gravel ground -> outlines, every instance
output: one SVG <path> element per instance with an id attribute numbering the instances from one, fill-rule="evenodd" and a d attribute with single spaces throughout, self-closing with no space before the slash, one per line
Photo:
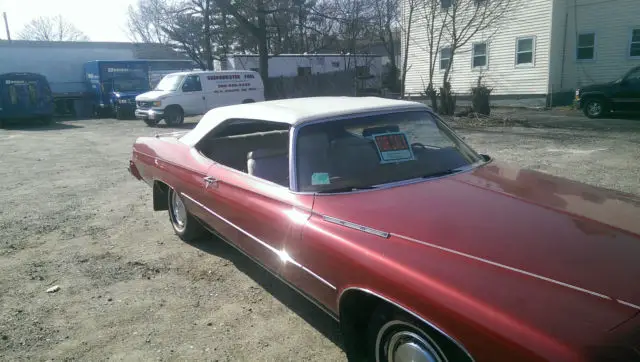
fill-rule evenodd
<path id="1" fill-rule="evenodd" d="M 165 212 L 152 212 L 150 187 L 131 178 L 126 169 L 132 144 L 136 137 L 156 133 L 139 121 L 106 120 L 64 121 L 48 128 L 34 126 L 0 130 L 0 201 L 0 360 L 48 360 L 57 359 L 100 360 L 221 360 L 279 361 L 284 360 L 344 361 L 337 324 L 311 304 L 227 245 L 213 238 L 191 245 L 180 242 L 173 234 Z M 517 111 L 528 121 L 499 126 L 467 128 L 464 121 L 452 122 L 469 143 L 479 151 L 508 162 L 600 186 L 640 194 L 640 121 L 612 120 L 590 121 L 578 115 Z M 45 293 L 53 285 L 61 286 L 57 293 Z"/>

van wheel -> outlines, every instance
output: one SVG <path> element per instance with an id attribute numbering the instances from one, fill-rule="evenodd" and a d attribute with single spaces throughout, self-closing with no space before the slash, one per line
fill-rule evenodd
<path id="1" fill-rule="evenodd" d="M 152 119 L 144 119 L 145 124 L 150 127 L 154 127 L 158 124 L 158 120 Z"/>
<path id="2" fill-rule="evenodd" d="M 246 99 L 242 101 L 243 104 L 252 103 L 256 102 L 252 99 Z"/>
<path id="3" fill-rule="evenodd" d="M 169 107 L 169 108 L 165 110 L 165 122 L 170 126 L 176 126 L 180 125 L 185 122 L 184 121 L 184 115 L 181 109 L 177 107 L 173 106 L 175 107 Z"/>

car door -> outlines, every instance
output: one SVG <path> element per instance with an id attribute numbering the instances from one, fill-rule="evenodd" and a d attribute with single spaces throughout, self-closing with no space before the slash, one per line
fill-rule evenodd
<path id="1" fill-rule="evenodd" d="M 620 111 L 631 111 L 636 112 L 640 111 L 640 68 L 636 68 L 628 73 L 617 86 L 618 88 L 613 100 L 615 104 L 616 109 Z"/>
<path id="2" fill-rule="evenodd" d="M 188 75 L 182 85 L 182 95 L 180 104 L 182 107 L 186 115 L 197 115 L 204 114 L 206 106 L 205 101 L 205 97 L 203 93 L 201 80 L 199 75 Z"/>
<path id="3" fill-rule="evenodd" d="M 210 212 L 217 232 L 227 239 L 244 252 L 274 273 L 282 274 L 285 268 L 295 266 L 295 261 L 289 259 L 288 254 L 283 245 L 292 244 L 300 237 L 302 228 L 311 208 L 312 196 L 306 195 L 296 195 L 289 192 L 288 188 L 265 181 L 219 164 L 213 164 L 207 173 L 208 183 L 205 193 L 205 205 Z"/>

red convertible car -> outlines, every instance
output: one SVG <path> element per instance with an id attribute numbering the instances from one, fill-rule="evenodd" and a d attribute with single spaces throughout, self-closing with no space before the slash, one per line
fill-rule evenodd
<path id="1" fill-rule="evenodd" d="M 512 361 L 640 361 L 640 198 L 593 187 L 541 173 L 511 168 L 471 149 L 427 106 L 414 102 L 376 98 L 322 97 L 281 100 L 231 106 L 210 110 L 191 132 L 136 139 L 129 168 L 134 176 L 152 186 L 154 210 L 167 210 L 175 233 L 186 242 L 202 237 L 205 232 L 215 233 L 292 287 L 340 322 L 346 354 L 350 360 L 385 361 Z"/>

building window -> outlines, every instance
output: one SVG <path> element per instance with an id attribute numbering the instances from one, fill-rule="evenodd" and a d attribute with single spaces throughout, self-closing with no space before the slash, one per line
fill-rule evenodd
<path id="1" fill-rule="evenodd" d="M 443 70 L 447 69 L 449 65 L 449 63 L 451 59 L 451 48 L 449 47 L 445 47 L 447 48 L 442 48 L 440 51 L 440 69 Z"/>
<path id="2" fill-rule="evenodd" d="M 477 43 L 473 45 L 473 52 L 472 56 L 473 60 L 472 66 L 473 68 L 482 67 L 487 67 L 487 43 Z"/>
<path id="3" fill-rule="evenodd" d="M 451 7 L 454 1 L 455 0 L 440 0 L 441 8 L 443 9 L 447 9 Z"/>
<path id="4" fill-rule="evenodd" d="M 576 60 L 593 60 L 595 57 L 595 33 L 584 33 L 578 35 L 577 43 L 576 56 Z"/>
<path id="5" fill-rule="evenodd" d="M 516 65 L 522 65 L 533 64 L 534 60 L 535 46 L 535 41 L 533 37 L 526 38 L 521 38 L 517 39 Z"/>
<path id="6" fill-rule="evenodd" d="M 311 67 L 298 67 L 297 70 L 297 75 L 300 76 L 310 76 L 311 74 Z"/>
<path id="7" fill-rule="evenodd" d="M 630 53 L 629 53 L 631 57 L 640 57 L 640 28 L 637 28 L 632 30 L 630 48 Z"/>

